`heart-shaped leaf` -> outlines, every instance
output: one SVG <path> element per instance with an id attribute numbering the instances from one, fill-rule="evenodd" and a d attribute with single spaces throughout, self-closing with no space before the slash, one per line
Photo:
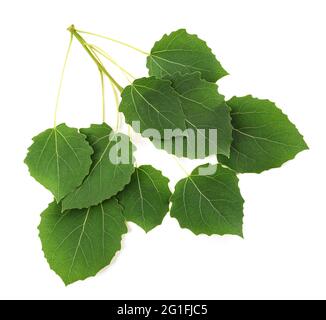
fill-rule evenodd
<path id="1" fill-rule="evenodd" d="M 178 129 L 185 130 L 185 117 L 183 113 L 180 101 L 178 96 L 171 86 L 171 82 L 168 80 L 157 79 L 153 77 L 149 78 L 136 79 L 130 86 L 126 87 L 122 93 L 122 99 L 119 110 L 124 113 L 127 123 L 132 125 L 134 121 L 139 121 L 141 134 L 147 129 L 151 130 L 156 129 L 162 139 L 166 129 Z"/>
<path id="2" fill-rule="evenodd" d="M 57 202 L 61 201 L 63 198 L 81 184 L 83 180 L 88 173 L 91 165 L 91 157 L 93 151 L 86 139 L 85 135 L 79 133 L 77 129 L 67 127 L 64 123 L 54 128 L 44 131 L 33 139 L 34 142 L 30 148 L 25 161 L 29 169 L 31 176 L 45 187 L 52 192 Z"/>
<path id="3" fill-rule="evenodd" d="M 121 243 L 122 235 L 127 233 L 127 229 L 121 208 L 116 199 L 111 199 L 95 207 L 80 210 L 76 209 L 67 211 L 63 213 L 60 205 L 53 203 L 42 213 L 41 223 L 39 228 L 42 245 L 45 256 L 50 266 L 62 279 L 66 285 L 67 285 L 79 280 L 83 280 L 89 277 L 94 276 L 105 267 L 109 265 L 112 259 L 121 248 Z"/>
<path id="4" fill-rule="evenodd" d="M 201 166 L 195 169 L 190 176 L 180 181 L 176 186 L 175 191 L 171 199 L 172 205 L 171 212 L 171 216 L 177 219 L 181 227 L 189 229 L 197 235 L 202 234 L 212 235 L 215 234 L 222 235 L 229 234 L 242 236 L 243 212 L 243 205 L 244 201 L 240 193 L 238 185 L 238 179 L 235 173 L 229 169 L 224 168 L 220 165 L 215 165 L 208 168 Z M 204 168 L 215 173 L 208 175 L 202 175 L 201 170 Z"/>
<path id="5" fill-rule="evenodd" d="M 211 49 L 207 46 L 206 42 L 200 39 L 195 35 L 188 34 L 185 29 L 180 29 L 168 35 L 164 35 L 162 39 L 155 43 L 147 60 L 147 65 L 150 75 L 162 78 L 168 75 L 172 75 L 176 72 L 187 73 L 192 73 L 196 71 L 200 72 L 203 78 L 210 82 L 215 82 L 219 79 L 227 75 L 227 73 L 217 60 Z"/>
<path id="6" fill-rule="evenodd" d="M 302 136 L 296 128 L 275 104 L 271 101 L 258 99 L 251 96 L 239 97 L 232 98 L 228 103 L 231 108 L 232 124 L 234 128 L 233 133 L 233 142 L 231 148 L 230 158 L 219 155 L 218 160 L 237 172 L 244 173 L 259 173 L 265 170 L 279 167 L 287 161 L 294 158 L 300 152 L 308 148 Z"/>
<path id="7" fill-rule="evenodd" d="M 162 223 L 164 217 L 169 210 L 169 201 L 171 194 L 168 186 L 169 180 L 161 174 L 162 173 L 151 166 L 147 165 L 136 168 L 135 172 L 132 177 L 130 184 L 117 196 L 119 201 L 123 208 L 123 214 L 129 222 L 131 221 L 137 224 L 147 232 L 151 230 Z"/>
<path id="8" fill-rule="evenodd" d="M 131 176 L 135 169 L 133 163 L 133 146 L 128 137 L 122 134 L 115 134 L 111 128 L 105 123 L 100 125 L 93 125 L 89 128 L 85 129 L 81 129 L 81 132 L 86 135 L 88 141 L 94 150 L 92 158 L 93 162 L 89 174 L 78 188 L 66 197 L 62 202 L 63 210 L 87 208 L 91 206 L 95 206 L 117 194 L 130 182 Z M 119 153 L 120 146 L 123 151 L 122 158 Z"/>
<path id="9" fill-rule="evenodd" d="M 192 159 L 204 158 L 210 155 L 222 154 L 229 157 L 232 138 L 232 130 L 230 110 L 226 103 L 223 95 L 219 94 L 217 85 L 206 81 L 200 78 L 200 72 L 182 75 L 180 72 L 166 78 L 172 81 L 172 86 L 178 94 L 180 99 L 185 118 L 187 133 L 184 137 L 177 136 L 173 138 L 171 142 L 168 140 L 152 141 L 156 146 L 176 155 L 180 157 L 186 157 Z"/>

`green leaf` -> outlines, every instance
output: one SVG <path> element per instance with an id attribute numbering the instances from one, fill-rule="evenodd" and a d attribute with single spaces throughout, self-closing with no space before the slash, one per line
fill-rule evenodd
<path id="1" fill-rule="evenodd" d="M 171 86 L 171 81 L 152 78 L 143 78 L 135 80 L 132 85 L 125 88 L 122 94 L 122 100 L 120 106 L 120 111 L 124 113 L 127 123 L 131 125 L 133 121 L 140 121 L 140 131 L 142 132 L 147 129 L 157 129 L 162 137 L 164 137 L 164 129 L 180 129 L 185 130 L 184 113 L 183 115 L 181 104 L 177 94 Z"/>
<path id="2" fill-rule="evenodd" d="M 169 201 L 171 194 L 168 186 L 169 180 L 161 174 L 162 173 L 151 166 L 147 165 L 136 168 L 135 172 L 132 177 L 131 182 L 118 196 L 119 203 L 123 206 L 123 213 L 126 219 L 137 224 L 147 232 L 148 232 L 157 226 L 161 224 L 166 214 L 169 210 Z"/>
<path id="3" fill-rule="evenodd" d="M 47 130 L 32 139 L 34 142 L 30 148 L 25 161 L 29 169 L 31 176 L 33 177 L 46 188 L 52 192 L 57 202 L 58 202 L 82 183 L 83 180 L 88 173 L 91 165 L 91 156 L 93 151 L 86 140 L 86 138 L 83 134 L 79 133 L 77 129 L 67 127 L 64 123 L 55 128 Z"/>
<path id="4" fill-rule="evenodd" d="M 81 210 L 76 209 L 61 213 L 62 209 L 60 205 L 53 203 L 42 214 L 39 228 L 42 245 L 45 256 L 50 266 L 62 279 L 67 286 L 76 281 L 85 279 L 89 277 L 94 276 L 105 267 L 108 266 L 115 255 L 121 248 L 121 243 L 122 235 L 127 233 L 127 229 L 121 208 L 116 199 L 111 199 L 95 207 Z"/>
<path id="5" fill-rule="evenodd" d="M 230 234 L 242 236 L 243 210 L 243 200 L 238 185 L 238 178 L 234 172 L 219 165 L 209 166 L 209 170 L 216 173 L 208 175 L 201 175 L 201 169 L 206 166 L 201 166 L 195 169 L 190 176 L 180 181 L 176 186 L 175 191 L 171 199 L 172 205 L 171 212 L 171 216 L 178 220 L 181 227 L 189 229 L 196 234 L 205 234 L 209 235 L 216 234 L 221 235 Z"/>
<path id="6" fill-rule="evenodd" d="M 100 125 L 93 125 L 89 128 L 85 129 L 81 129 L 81 132 L 86 135 L 88 141 L 94 150 L 94 153 L 92 158 L 93 162 L 89 174 L 85 179 L 82 185 L 64 199 L 62 203 L 63 211 L 76 208 L 79 209 L 86 208 L 97 205 L 117 194 L 130 182 L 131 176 L 135 169 L 133 165 L 133 146 L 128 137 L 122 134 L 115 134 L 111 128 L 105 123 Z M 120 142 L 115 139 L 120 139 L 122 144 L 127 144 L 127 148 L 124 148 L 130 152 L 125 157 L 124 162 L 116 163 L 118 159 L 118 154 L 117 150 Z"/>
<path id="7" fill-rule="evenodd" d="M 210 82 L 215 82 L 228 74 L 217 60 L 215 56 L 205 42 L 197 37 L 198 36 L 188 34 L 186 30 L 181 29 L 168 35 L 164 35 L 162 39 L 155 43 L 147 60 L 147 65 L 150 75 L 162 78 L 168 75 L 172 75 L 176 72 L 180 72 L 183 74 L 199 71 L 204 79 Z"/>
<path id="8" fill-rule="evenodd" d="M 192 129 L 195 134 L 191 135 L 187 138 L 181 137 L 176 137 L 173 141 L 173 147 L 171 148 L 166 141 L 153 141 L 155 145 L 166 150 L 167 152 L 172 153 L 180 157 L 187 157 L 192 159 L 197 158 L 204 158 L 210 155 L 217 154 L 221 154 L 229 156 L 232 139 L 232 130 L 230 110 L 225 101 L 224 96 L 218 93 L 217 85 L 206 81 L 200 78 L 200 72 L 182 75 L 177 73 L 167 78 L 172 81 L 172 86 L 178 94 L 181 102 L 182 108 L 186 118 L 186 123 L 187 129 Z M 210 130 L 216 130 L 215 134 L 210 136 Z M 175 147 L 179 144 L 184 147 L 182 149 Z M 187 152 L 190 147 L 192 152 Z"/>
<path id="9" fill-rule="evenodd" d="M 273 102 L 266 100 L 260 100 L 251 96 L 239 97 L 232 98 L 228 103 L 231 108 L 232 123 L 234 127 L 230 158 L 222 156 L 218 156 L 219 162 L 228 166 L 237 172 L 244 173 L 259 173 L 265 170 L 279 167 L 287 161 L 292 159 L 301 151 L 309 149 L 303 138 L 296 128 L 282 112 Z"/>

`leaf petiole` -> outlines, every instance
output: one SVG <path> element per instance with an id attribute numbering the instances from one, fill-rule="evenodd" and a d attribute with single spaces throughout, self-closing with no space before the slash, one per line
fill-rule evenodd
<path id="1" fill-rule="evenodd" d="M 173 156 L 173 160 L 174 159 L 176 163 L 179 167 L 184 173 L 186 176 L 187 177 L 191 176 L 190 175 L 190 174 L 186 169 L 181 163 L 179 159 L 175 156 Z"/>
<path id="2" fill-rule="evenodd" d="M 143 54 L 148 56 L 151 54 L 147 52 L 134 46 L 124 42 L 109 37 L 94 33 L 80 30 L 76 30 L 78 33 L 90 35 L 104 39 L 108 40 L 127 47 Z"/>
<path id="3" fill-rule="evenodd" d="M 102 100 L 102 115 L 103 123 L 107 122 L 106 121 L 106 115 L 105 98 L 105 88 L 104 79 L 104 75 L 102 71 L 102 70 L 99 69 L 100 75 L 101 84 Z"/>
<path id="4" fill-rule="evenodd" d="M 54 128 L 58 127 L 57 126 L 57 115 L 59 107 L 60 100 L 63 82 L 64 77 L 67 64 L 73 41 L 73 35 L 71 34 L 70 40 L 66 54 L 64 63 L 60 79 L 60 81 L 57 95 L 56 102 L 54 117 Z"/>
<path id="5" fill-rule="evenodd" d="M 121 124 L 120 120 L 119 107 L 119 98 L 118 93 L 116 89 L 116 88 L 112 82 L 110 82 L 111 84 L 112 89 L 114 96 L 116 107 L 116 114 L 117 112 L 116 121 L 116 130 L 114 131 L 118 132 L 120 128 Z"/>
<path id="6" fill-rule="evenodd" d="M 84 48 L 89 55 L 96 64 L 101 71 L 112 81 L 116 88 L 121 92 L 123 91 L 123 87 L 116 81 L 106 69 L 101 62 L 94 53 L 88 46 L 86 41 L 84 39 L 77 31 L 74 26 L 75 25 L 73 25 L 68 28 L 68 29 L 71 33 L 80 43 Z"/>
<path id="7" fill-rule="evenodd" d="M 118 68 L 126 75 L 134 80 L 135 79 L 137 79 L 134 76 L 119 64 L 106 52 L 102 49 L 95 45 L 89 44 L 87 45 L 96 52 L 101 55 L 108 60 Z M 129 79 L 128 80 L 130 83 Z"/>

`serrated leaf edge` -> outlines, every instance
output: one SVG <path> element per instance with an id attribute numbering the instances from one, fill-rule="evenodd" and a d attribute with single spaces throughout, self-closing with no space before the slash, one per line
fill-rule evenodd
<path id="1" fill-rule="evenodd" d="M 125 219 L 128 223 L 132 223 L 145 232 L 145 234 L 147 234 L 163 224 L 163 222 L 167 215 L 169 214 L 170 210 L 170 206 L 171 202 L 170 200 L 173 194 L 169 186 L 170 180 L 170 179 L 163 174 L 163 172 L 152 165 L 142 165 L 138 167 L 135 167 L 135 171 L 141 167 L 151 167 L 161 174 L 162 178 L 166 180 L 168 188 L 171 194 L 171 195 L 169 198 L 168 209 L 161 223 L 155 226 L 148 230 L 145 229 L 136 223 L 130 220 L 129 220 L 123 215 Z M 118 197 L 116 198 L 120 206 L 124 211 L 125 209 L 125 208 L 121 202 L 119 201 Z M 133 175 L 135 173 L 134 171 Z"/>
<path id="2" fill-rule="evenodd" d="M 261 173 L 276 169 L 282 168 L 284 166 L 289 162 L 295 159 L 301 153 L 310 149 L 307 143 L 306 142 L 304 137 L 298 129 L 296 125 L 290 120 L 288 115 L 284 113 L 282 109 L 278 107 L 276 103 L 274 101 L 267 99 L 262 99 L 255 97 L 252 95 L 248 95 L 244 96 L 234 96 L 227 101 L 226 100 L 226 104 L 230 107 L 231 111 L 231 119 L 232 117 L 232 110 L 228 103 L 228 102 L 234 98 L 251 98 L 253 99 L 272 103 L 288 121 L 292 124 L 299 134 L 299 135 L 302 139 L 304 143 L 304 148 L 286 161 L 284 162 L 280 165 L 276 165 L 268 169 L 262 170 L 260 170 L 256 172 L 236 171 L 225 164 L 218 161 L 218 163 L 226 167 L 231 170 L 236 172 L 236 174 L 261 174 Z"/>
<path id="3" fill-rule="evenodd" d="M 148 77 L 143 77 L 135 79 L 133 83 L 124 88 L 124 89 L 121 94 L 121 98 L 123 99 L 126 95 L 126 91 L 130 89 L 134 86 L 134 82 L 140 80 L 146 80 L 144 79 L 153 80 L 158 80 L 164 82 L 165 82 L 166 88 L 172 89 L 170 90 L 173 92 L 174 92 L 176 100 L 178 100 L 180 108 L 180 110 L 184 116 L 184 114 L 183 110 L 179 96 L 172 86 L 172 82 L 170 80 L 162 78 L 158 78 L 154 76 L 150 76 Z M 128 125 L 132 126 L 132 122 L 135 120 L 130 121 L 127 119 L 125 115 L 124 115 L 125 121 Z M 119 113 L 120 111 L 123 115 L 125 113 L 121 109 L 121 100 L 119 107 Z M 149 138 L 143 136 L 143 133 L 141 132 L 142 137 L 150 140 Z M 185 126 L 185 130 L 186 128 L 186 124 L 184 124 Z"/>
<path id="4" fill-rule="evenodd" d="M 61 123 L 61 124 L 53 128 L 48 128 L 32 138 L 31 140 L 35 143 L 37 136 L 49 130 L 55 130 L 59 127 L 64 125 L 65 126 L 76 131 L 78 133 L 83 137 L 85 142 L 87 143 L 89 147 L 91 152 L 90 153 L 89 169 L 86 175 L 82 180 L 79 185 L 75 187 L 76 188 L 70 191 L 73 192 L 74 190 L 82 185 L 84 180 L 89 174 L 91 165 L 92 165 L 92 156 L 94 153 L 94 151 L 87 140 L 87 136 L 80 132 L 80 130 L 76 128 L 70 127 L 65 123 Z M 33 142 L 28 148 L 27 150 L 27 154 L 24 160 L 24 164 L 27 166 L 29 174 L 34 180 L 40 184 L 53 195 L 52 191 L 45 186 L 35 178 L 33 177 L 30 169 L 27 162 L 28 157 L 31 150 L 33 146 Z M 70 192 L 68 194 L 61 198 L 58 201 L 54 195 L 54 199 L 58 205 Z"/>
<path id="5" fill-rule="evenodd" d="M 246 202 L 241 193 L 241 190 L 239 186 L 239 181 L 240 181 L 237 173 L 232 169 L 224 165 L 224 169 L 231 171 L 235 174 L 236 181 L 239 188 L 240 194 L 242 201 L 241 200 L 242 205 L 241 210 L 242 208 L 243 215 L 241 225 L 242 233 L 240 234 L 233 234 L 227 233 L 219 234 L 211 232 L 206 233 L 202 232 L 196 232 L 192 230 L 180 223 L 178 219 L 174 216 L 172 216 L 171 211 L 173 203 L 172 201 L 175 191 L 175 189 L 170 198 L 170 205 L 171 203 L 170 212 L 170 217 L 176 220 L 179 225 L 180 228 L 189 232 L 197 236 L 203 236 L 212 237 L 216 236 L 220 237 L 229 236 L 236 236 L 242 238 L 240 239 L 244 239 L 243 231 L 244 221 L 244 210 L 245 204 Z M 188 177 L 186 177 L 182 179 L 176 184 L 175 188 L 176 190 L 177 185 L 181 183 L 185 180 L 190 178 L 190 177 L 196 169 L 203 165 L 199 165 L 201 166 L 195 168 Z M 218 164 L 216 165 L 220 165 L 222 164 Z"/>
<path id="6" fill-rule="evenodd" d="M 107 265 L 97 272 L 81 278 L 79 280 L 71 282 L 67 281 L 64 281 L 60 275 L 54 270 L 47 259 L 45 251 L 44 251 L 41 239 L 40 230 L 41 222 L 40 222 L 38 227 L 37 228 L 39 232 L 38 234 L 41 244 L 43 255 L 49 266 L 50 270 L 51 270 L 59 277 L 66 287 L 67 287 L 76 283 L 90 279 L 95 277 L 102 272 L 112 264 L 114 260 L 115 260 L 122 250 L 122 243 L 124 239 L 124 238 L 128 233 L 129 232 L 127 222 L 121 211 L 121 214 L 124 219 L 125 223 L 126 231 L 121 236 L 119 247 L 115 254 L 107 264 Z M 117 205 L 121 210 L 121 206 L 116 198 L 113 197 L 107 200 L 115 200 Z M 83 208 L 81 209 L 70 209 L 66 211 L 75 210 L 87 210 L 87 208 Z M 45 211 L 50 207 L 51 203 L 47 206 L 49 207 L 43 211 Z"/>
<path id="7" fill-rule="evenodd" d="M 117 194 L 124 190 L 125 187 L 129 184 L 130 184 L 132 175 L 135 171 L 135 167 L 133 164 L 133 170 L 127 183 L 122 187 L 114 194 L 110 197 L 106 199 L 91 206 L 92 207 L 97 206 L 104 202 L 105 201 L 109 200 L 117 196 Z M 69 210 L 78 209 L 78 210 L 87 209 L 87 207 L 78 207 L 66 209 L 65 210 L 62 206 L 62 213 Z M 130 142 L 132 145 L 133 151 L 133 155 L 132 162 L 135 163 L 135 159 L 134 154 L 135 153 L 137 149 L 135 145 L 134 145 L 129 137 Z M 85 180 L 89 175 L 91 171 L 92 170 L 90 170 L 86 177 L 83 180 L 83 181 L 75 190 L 81 187 Z M 96 124 L 92 124 L 88 129 L 89 129 L 96 126 L 100 126 L 101 124 L 100 125 Z M 114 132 L 112 128 L 106 123 L 103 123 L 103 125 L 105 125 L 112 129 L 112 132 Z M 62 199 L 63 200 L 71 193 L 70 192 L 67 196 Z M 73 193 L 74 191 L 74 190 L 72 191 Z M 86 140 L 88 143 L 87 139 Z"/>
<path id="8" fill-rule="evenodd" d="M 202 39 L 196 34 L 192 34 L 187 32 L 186 28 L 182 28 L 177 30 L 176 30 L 169 33 L 165 33 L 159 40 L 155 41 L 153 46 L 150 52 L 150 55 L 147 57 L 146 64 L 147 69 L 150 70 L 150 59 L 152 59 L 153 48 L 161 41 L 170 36 L 174 33 L 178 32 L 182 32 L 193 38 L 195 38 L 200 41 L 207 47 L 209 51 L 215 59 L 219 64 L 221 68 L 222 74 L 217 80 L 216 82 L 225 77 L 229 75 L 230 75 L 225 69 L 219 61 L 213 51 L 211 47 L 209 46 L 208 45 L 206 41 Z M 157 79 L 161 79 L 160 77 L 156 77 Z"/>
<path id="9" fill-rule="evenodd" d="M 230 158 L 231 150 L 231 146 L 234 139 L 233 140 L 233 135 L 232 133 L 234 128 L 232 124 L 231 109 L 229 105 L 228 105 L 224 95 L 219 92 L 219 87 L 217 83 L 210 82 L 205 79 L 204 80 L 201 76 L 201 72 L 197 71 L 190 73 L 185 73 L 183 74 L 179 71 L 171 75 L 166 77 L 172 77 L 176 75 L 184 78 L 188 75 L 198 75 L 197 80 L 206 85 L 206 84 L 212 87 L 214 87 L 214 89 L 220 96 L 224 98 L 224 102 L 227 108 L 229 108 L 230 112 L 228 115 L 228 119 L 231 127 L 232 128 L 230 149 L 228 154 L 218 153 L 218 155 L 222 155 L 228 158 Z M 183 158 L 193 160 L 200 159 L 204 159 L 208 157 L 208 156 L 204 158 L 194 158 L 194 159 L 186 157 L 182 157 L 176 156 L 179 158 Z M 171 83 L 171 87 L 177 92 L 178 96 L 182 96 L 184 95 L 178 93 L 176 89 L 174 89 L 173 84 L 173 82 L 167 78 Z M 183 111 L 182 102 L 181 104 L 182 109 Z M 165 149 L 162 150 L 166 151 Z M 210 155 L 211 156 L 215 154 Z"/>

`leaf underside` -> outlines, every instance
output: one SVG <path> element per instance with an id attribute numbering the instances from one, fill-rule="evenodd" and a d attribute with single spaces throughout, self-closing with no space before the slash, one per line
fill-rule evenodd
<path id="1" fill-rule="evenodd" d="M 168 35 L 164 35 L 161 40 L 155 43 L 147 60 L 147 67 L 149 70 L 149 75 L 161 78 L 165 76 L 173 75 L 175 72 L 179 72 L 183 74 L 199 71 L 204 79 L 210 82 L 215 82 L 219 79 L 227 75 L 227 73 L 218 61 L 212 51 L 203 40 L 199 39 L 196 35 L 189 35 L 185 29 L 180 29 Z"/>
<path id="2" fill-rule="evenodd" d="M 93 125 L 89 128 L 85 129 L 81 129 L 81 132 L 86 135 L 88 141 L 94 150 L 92 160 L 93 162 L 89 174 L 78 188 L 64 199 L 62 203 L 63 211 L 76 208 L 79 209 L 86 208 L 97 205 L 112 197 L 122 190 L 130 182 L 131 176 L 135 169 L 133 163 L 133 146 L 128 137 L 122 134 L 115 134 L 107 124 Z M 122 163 L 116 163 L 116 151 L 120 140 L 126 144 L 129 151 L 126 161 Z"/>
<path id="3" fill-rule="evenodd" d="M 244 201 L 240 193 L 237 176 L 231 169 L 224 168 L 220 165 L 209 166 L 216 173 L 209 175 L 201 175 L 200 169 L 207 166 L 201 166 L 195 169 L 190 176 L 180 181 L 176 186 L 175 191 L 171 199 L 172 205 L 171 212 L 171 216 L 177 219 L 182 228 L 187 228 L 197 235 L 202 234 L 211 235 L 215 234 L 222 235 L 228 234 L 237 235 L 242 237 L 243 211 L 243 205 Z"/>
<path id="4" fill-rule="evenodd" d="M 302 136 L 296 128 L 282 112 L 273 102 L 266 100 L 260 100 L 251 96 L 239 97 L 235 97 L 226 103 L 231 107 L 232 124 L 234 128 L 233 133 L 233 142 L 231 148 L 230 159 L 219 154 L 218 161 L 225 165 L 240 173 L 259 173 L 265 170 L 279 167 L 287 161 L 292 159 L 300 152 L 308 148 Z"/>
<path id="5" fill-rule="evenodd" d="M 161 174 L 162 173 L 151 166 L 147 165 L 136 168 L 135 172 L 133 175 L 130 183 L 117 197 L 123 208 L 123 214 L 128 221 L 131 221 L 137 224 L 147 232 L 148 232 L 157 226 L 161 224 L 165 216 L 169 210 L 169 201 L 171 194 L 168 186 L 169 180 Z"/>
<path id="6" fill-rule="evenodd" d="M 121 243 L 122 235 L 127 233 L 127 229 L 121 208 L 116 199 L 111 199 L 98 206 L 87 209 L 80 210 L 76 209 L 67 211 L 63 213 L 61 206 L 54 202 L 42 213 L 39 229 L 43 250 L 46 258 L 50 266 L 62 279 L 66 285 L 68 285 L 79 280 L 83 280 L 89 277 L 94 276 L 105 267 L 108 266 L 115 255 L 121 248 Z"/>
<path id="7" fill-rule="evenodd" d="M 68 194 L 81 184 L 83 180 L 88 173 L 91 165 L 91 156 L 94 152 L 86 140 L 85 135 L 79 133 L 77 129 L 67 127 L 64 123 L 55 128 L 46 130 L 37 136 L 33 138 L 33 143 L 29 150 L 28 154 L 25 160 L 31 175 L 33 177 L 46 188 L 52 192 L 57 202 L 61 200 Z"/>

